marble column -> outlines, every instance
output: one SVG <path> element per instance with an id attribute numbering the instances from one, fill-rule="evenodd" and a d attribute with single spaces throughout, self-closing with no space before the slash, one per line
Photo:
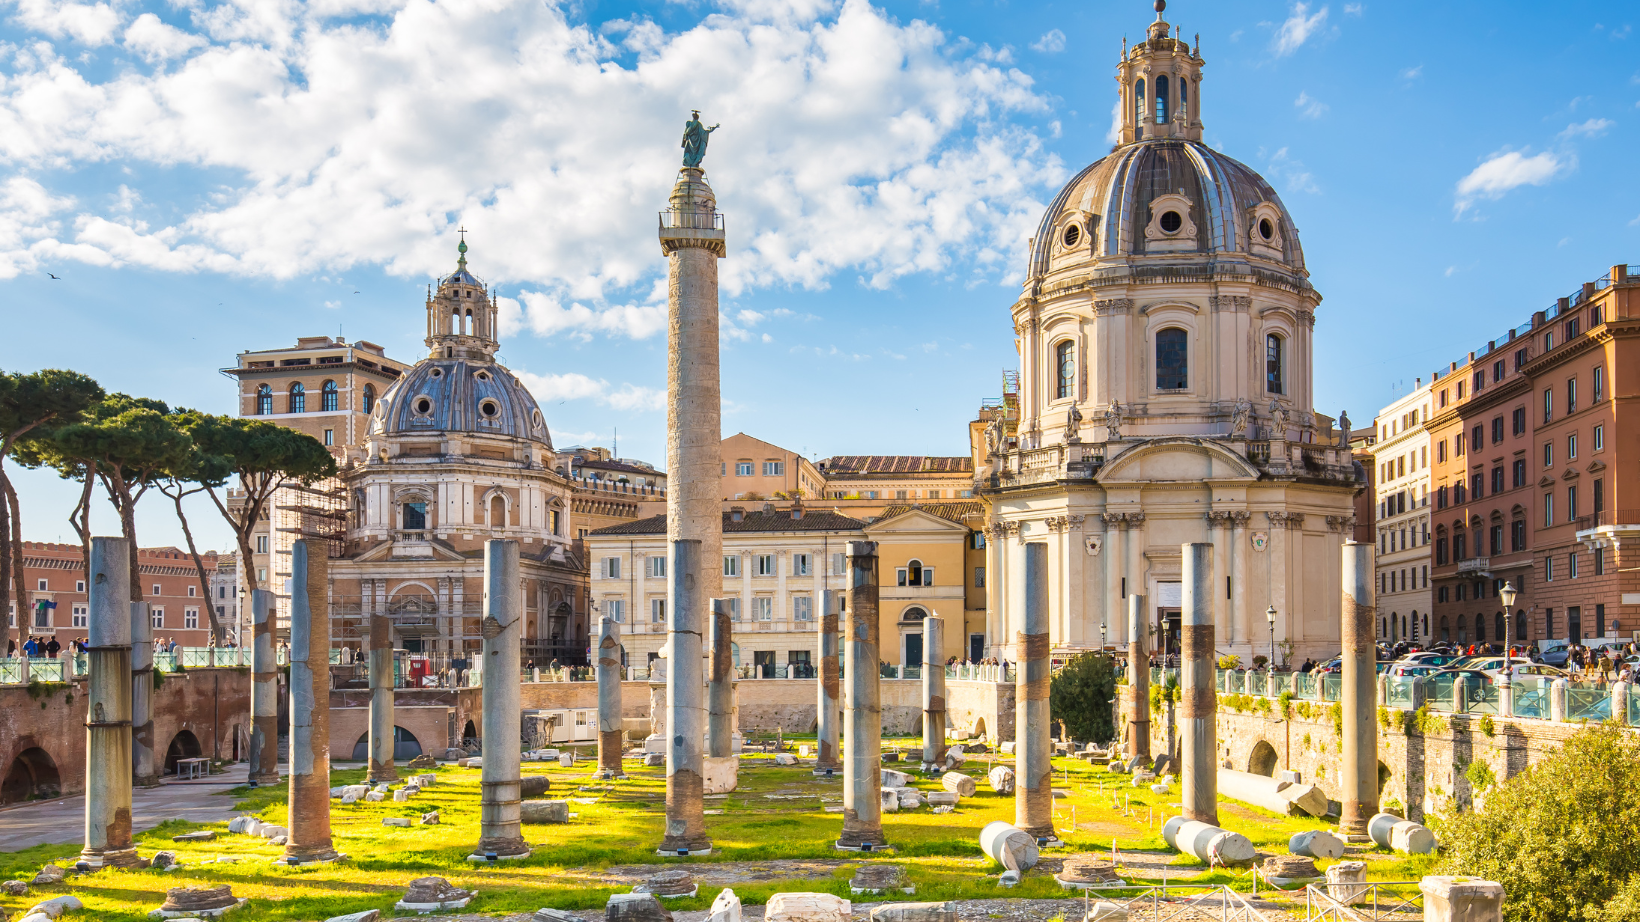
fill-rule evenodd
<path id="1" fill-rule="evenodd" d="M 1374 641 L 1375 602 L 1374 593 L 1374 545 L 1350 541 L 1343 544 L 1341 573 L 1343 589 L 1341 603 L 1343 748 L 1340 832 L 1349 837 L 1366 836 L 1368 822 L 1378 811 L 1378 765 L 1376 711 L 1376 653 Z"/>
<path id="2" fill-rule="evenodd" d="M 819 640 L 819 649 L 817 713 L 817 758 L 815 768 L 815 774 L 830 774 L 844 768 L 839 756 L 839 720 L 842 701 L 839 623 L 844 595 L 843 591 L 826 589 L 822 594 L 823 610 Z"/>
<path id="3" fill-rule="evenodd" d="M 934 765 L 944 760 L 946 748 L 946 703 L 945 660 L 943 653 L 943 619 L 930 615 L 923 620 L 923 657 L 921 678 L 923 730 L 922 761 L 926 767 Z"/>
<path id="4" fill-rule="evenodd" d="M 1215 637 L 1213 618 L 1213 545 L 1206 543 L 1187 543 L 1182 546 L 1182 608 L 1179 725 L 1181 732 L 1181 797 L 1183 818 L 1217 826 L 1216 786 L 1217 778 L 1216 742 Z"/>
<path id="5" fill-rule="evenodd" d="M 1052 792 L 1050 689 L 1050 615 L 1048 549 L 1044 542 L 1029 542 L 1024 545 L 1024 614 L 1022 628 L 1015 641 L 1018 655 L 1016 674 L 1016 749 L 1015 826 L 1042 842 L 1057 841 L 1053 827 Z"/>
<path id="6" fill-rule="evenodd" d="M 252 730 L 249 751 L 249 780 L 252 785 L 278 783 L 278 667 L 275 659 L 273 623 L 275 606 L 272 592 L 264 588 L 252 591 Z"/>
<path id="7" fill-rule="evenodd" d="M 523 604 L 518 541 L 493 538 L 485 542 L 482 635 L 481 698 L 483 758 L 481 773 L 480 836 L 477 847 L 468 860 L 523 859 L 532 853 L 521 834 L 521 696 L 520 675 Z"/>
<path id="8" fill-rule="evenodd" d="M 878 565 L 876 542 L 852 541 L 847 544 L 849 577 L 848 626 L 845 669 L 848 685 L 847 745 L 844 766 L 844 826 L 836 847 L 846 850 L 869 851 L 886 845 L 881 822 L 881 724 Z"/>
<path id="9" fill-rule="evenodd" d="M 598 774 L 604 778 L 625 778 L 622 760 L 624 732 L 622 702 L 622 685 L 621 646 L 619 641 L 618 624 L 612 617 L 605 615 L 600 618 L 598 629 L 596 672 L 598 691 Z"/>
<path id="10" fill-rule="evenodd" d="M 1004 553 L 1005 531 L 1001 523 L 992 522 L 985 530 L 987 544 L 986 551 L 986 575 L 987 579 L 984 657 L 1000 656 L 1000 646 L 1002 639 L 1002 608 L 1007 588 Z"/>
<path id="11" fill-rule="evenodd" d="M 325 542 L 299 538 L 292 543 L 292 570 L 289 716 L 290 765 L 287 819 L 288 838 L 283 857 L 293 865 L 337 860 L 338 855 L 332 846 L 329 791 L 329 671 L 330 625 L 328 593 L 328 561 Z"/>
<path id="12" fill-rule="evenodd" d="M 681 856 L 710 853 L 711 842 L 704 829 L 704 760 L 703 741 L 706 731 L 706 710 L 702 703 L 705 613 L 704 600 L 694 590 L 701 581 L 701 542 L 690 538 L 670 541 L 669 590 L 674 603 L 668 617 L 666 708 L 667 723 L 666 764 L 665 834 L 659 848 L 659 854 Z"/>
<path id="13" fill-rule="evenodd" d="M 728 599 L 710 599 L 710 626 L 707 735 L 708 743 L 707 755 L 713 758 L 733 758 L 734 715 L 736 704 L 735 675 L 733 661 L 733 636 Z"/>
<path id="14" fill-rule="evenodd" d="M 369 714 L 366 782 L 372 784 L 398 782 L 395 758 L 395 743 L 394 654 L 390 624 L 383 604 L 371 605 L 368 624 L 369 628 L 368 674 L 371 692 Z"/>
<path id="15" fill-rule="evenodd" d="M 135 787 L 149 788 L 160 786 L 159 769 L 155 756 L 154 723 L 152 709 L 154 654 L 151 613 L 148 602 L 130 602 L 132 692 L 131 696 L 133 781 Z"/>
<path id="16" fill-rule="evenodd" d="M 87 741 L 84 846 L 79 859 L 94 867 L 134 867 L 140 863 L 132 839 L 131 621 L 129 548 L 124 538 L 92 537 L 89 588 Z"/>
<path id="17" fill-rule="evenodd" d="M 1130 593 L 1128 600 L 1127 621 L 1129 638 L 1128 647 L 1128 661 L 1129 679 L 1126 692 L 1130 698 L 1127 753 L 1129 760 L 1142 760 L 1148 765 L 1150 757 L 1150 718 L 1147 596 Z"/>

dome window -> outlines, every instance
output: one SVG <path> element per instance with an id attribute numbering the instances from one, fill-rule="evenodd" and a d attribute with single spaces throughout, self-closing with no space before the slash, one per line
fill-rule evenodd
<path id="1" fill-rule="evenodd" d="M 543 425 L 543 419 L 539 410 L 535 410 L 532 415 L 532 422 L 534 427 L 540 429 Z"/>
<path id="2" fill-rule="evenodd" d="M 476 373 L 475 377 L 481 381 L 488 381 L 490 378 L 489 373 L 482 371 Z"/>
<path id="3" fill-rule="evenodd" d="M 1197 250 L 1198 245 L 1198 230 L 1190 215 L 1194 204 L 1190 198 L 1181 193 L 1166 193 L 1151 200 L 1149 204 L 1149 221 L 1144 230 L 1145 251 L 1149 253 L 1164 252 L 1185 252 Z"/>
<path id="4" fill-rule="evenodd" d="M 1075 247 L 1080 240 L 1082 235 L 1080 226 L 1073 223 L 1065 228 L 1062 237 L 1063 244 L 1067 249 Z"/>
<path id="5" fill-rule="evenodd" d="M 431 413 L 432 409 L 432 404 L 429 398 L 424 396 L 417 399 L 414 405 L 415 412 L 420 415 L 427 415 Z"/>
<path id="6" fill-rule="evenodd" d="M 1169 210 L 1161 215 L 1160 222 L 1160 226 L 1165 233 L 1172 234 L 1177 233 L 1182 226 L 1182 219 L 1178 212 Z"/>
<path id="7" fill-rule="evenodd" d="M 443 373 L 441 369 L 434 367 L 430 372 L 431 377 L 436 379 L 441 378 Z"/>
<path id="8" fill-rule="evenodd" d="M 499 406 L 494 400 L 486 400 L 481 403 L 479 408 L 481 413 L 484 417 L 493 419 L 499 414 Z"/>
<path id="9" fill-rule="evenodd" d="M 1156 389 L 1166 391 L 1187 389 L 1189 385 L 1188 370 L 1188 333 L 1184 329 L 1174 327 L 1160 330 L 1155 339 L 1156 369 Z"/>
<path id="10" fill-rule="evenodd" d="M 1261 237 L 1267 241 L 1273 239 L 1274 235 L 1274 227 L 1269 218 L 1261 218 L 1258 224 L 1258 229 Z"/>
<path id="11" fill-rule="evenodd" d="M 1076 376 L 1075 369 L 1075 343 L 1070 340 L 1065 340 L 1056 345 L 1056 362 L 1058 370 L 1058 380 L 1056 390 L 1056 399 L 1063 399 L 1073 397 Z"/>

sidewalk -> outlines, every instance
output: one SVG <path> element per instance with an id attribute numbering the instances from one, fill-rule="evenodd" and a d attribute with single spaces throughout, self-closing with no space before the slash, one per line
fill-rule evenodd
<path id="1" fill-rule="evenodd" d="M 199 822 L 225 821 L 233 816 L 234 797 L 226 795 L 227 791 L 245 783 L 248 767 L 237 764 L 226 774 L 195 781 L 169 781 L 157 788 L 133 790 L 133 833 L 143 832 L 168 819 L 183 819 Z M 85 806 L 84 795 L 78 794 L 0 810 L 0 851 L 9 852 L 42 844 L 78 844 L 83 842 Z M 282 776 L 288 766 L 280 764 Z"/>

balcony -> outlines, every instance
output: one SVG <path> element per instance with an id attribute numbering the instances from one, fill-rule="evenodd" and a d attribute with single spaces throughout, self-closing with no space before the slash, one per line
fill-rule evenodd
<path id="1" fill-rule="evenodd" d="M 1479 575 L 1489 573 L 1491 569 L 1490 558 L 1486 557 L 1471 557 L 1458 562 L 1458 575 L 1472 574 Z"/>
<path id="2" fill-rule="evenodd" d="M 1604 510 L 1576 518 L 1577 540 L 1591 550 L 1620 544 L 1623 539 L 1640 539 L 1640 509 L 1620 509 L 1616 510 Z"/>

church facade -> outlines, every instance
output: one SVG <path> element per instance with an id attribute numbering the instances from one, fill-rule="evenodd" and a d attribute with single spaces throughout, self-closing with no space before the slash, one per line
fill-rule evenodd
<path id="1" fill-rule="evenodd" d="M 1127 645 L 1129 594 L 1143 595 L 1152 649 L 1177 650 L 1182 542 L 1213 543 L 1216 641 L 1220 653 L 1294 660 L 1330 655 L 1339 649 L 1340 552 L 1353 533 L 1353 495 L 1365 485 L 1342 431 L 1312 407 L 1312 334 L 1321 297 L 1311 284 L 1293 219 L 1272 187 L 1257 172 L 1202 143 L 1202 56 L 1158 14 L 1142 43 L 1124 50 L 1116 72 L 1123 115 L 1120 142 L 1110 154 L 1079 172 L 1052 200 L 1032 241 L 1023 292 L 1011 309 L 1020 367 L 1016 386 L 971 425 L 977 492 L 989 503 L 987 646 L 989 655 L 1012 659 L 1023 612 L 1025 544 L 1041 542 L 1049 548 L 1051 636 L 1056 653 Z"/>

